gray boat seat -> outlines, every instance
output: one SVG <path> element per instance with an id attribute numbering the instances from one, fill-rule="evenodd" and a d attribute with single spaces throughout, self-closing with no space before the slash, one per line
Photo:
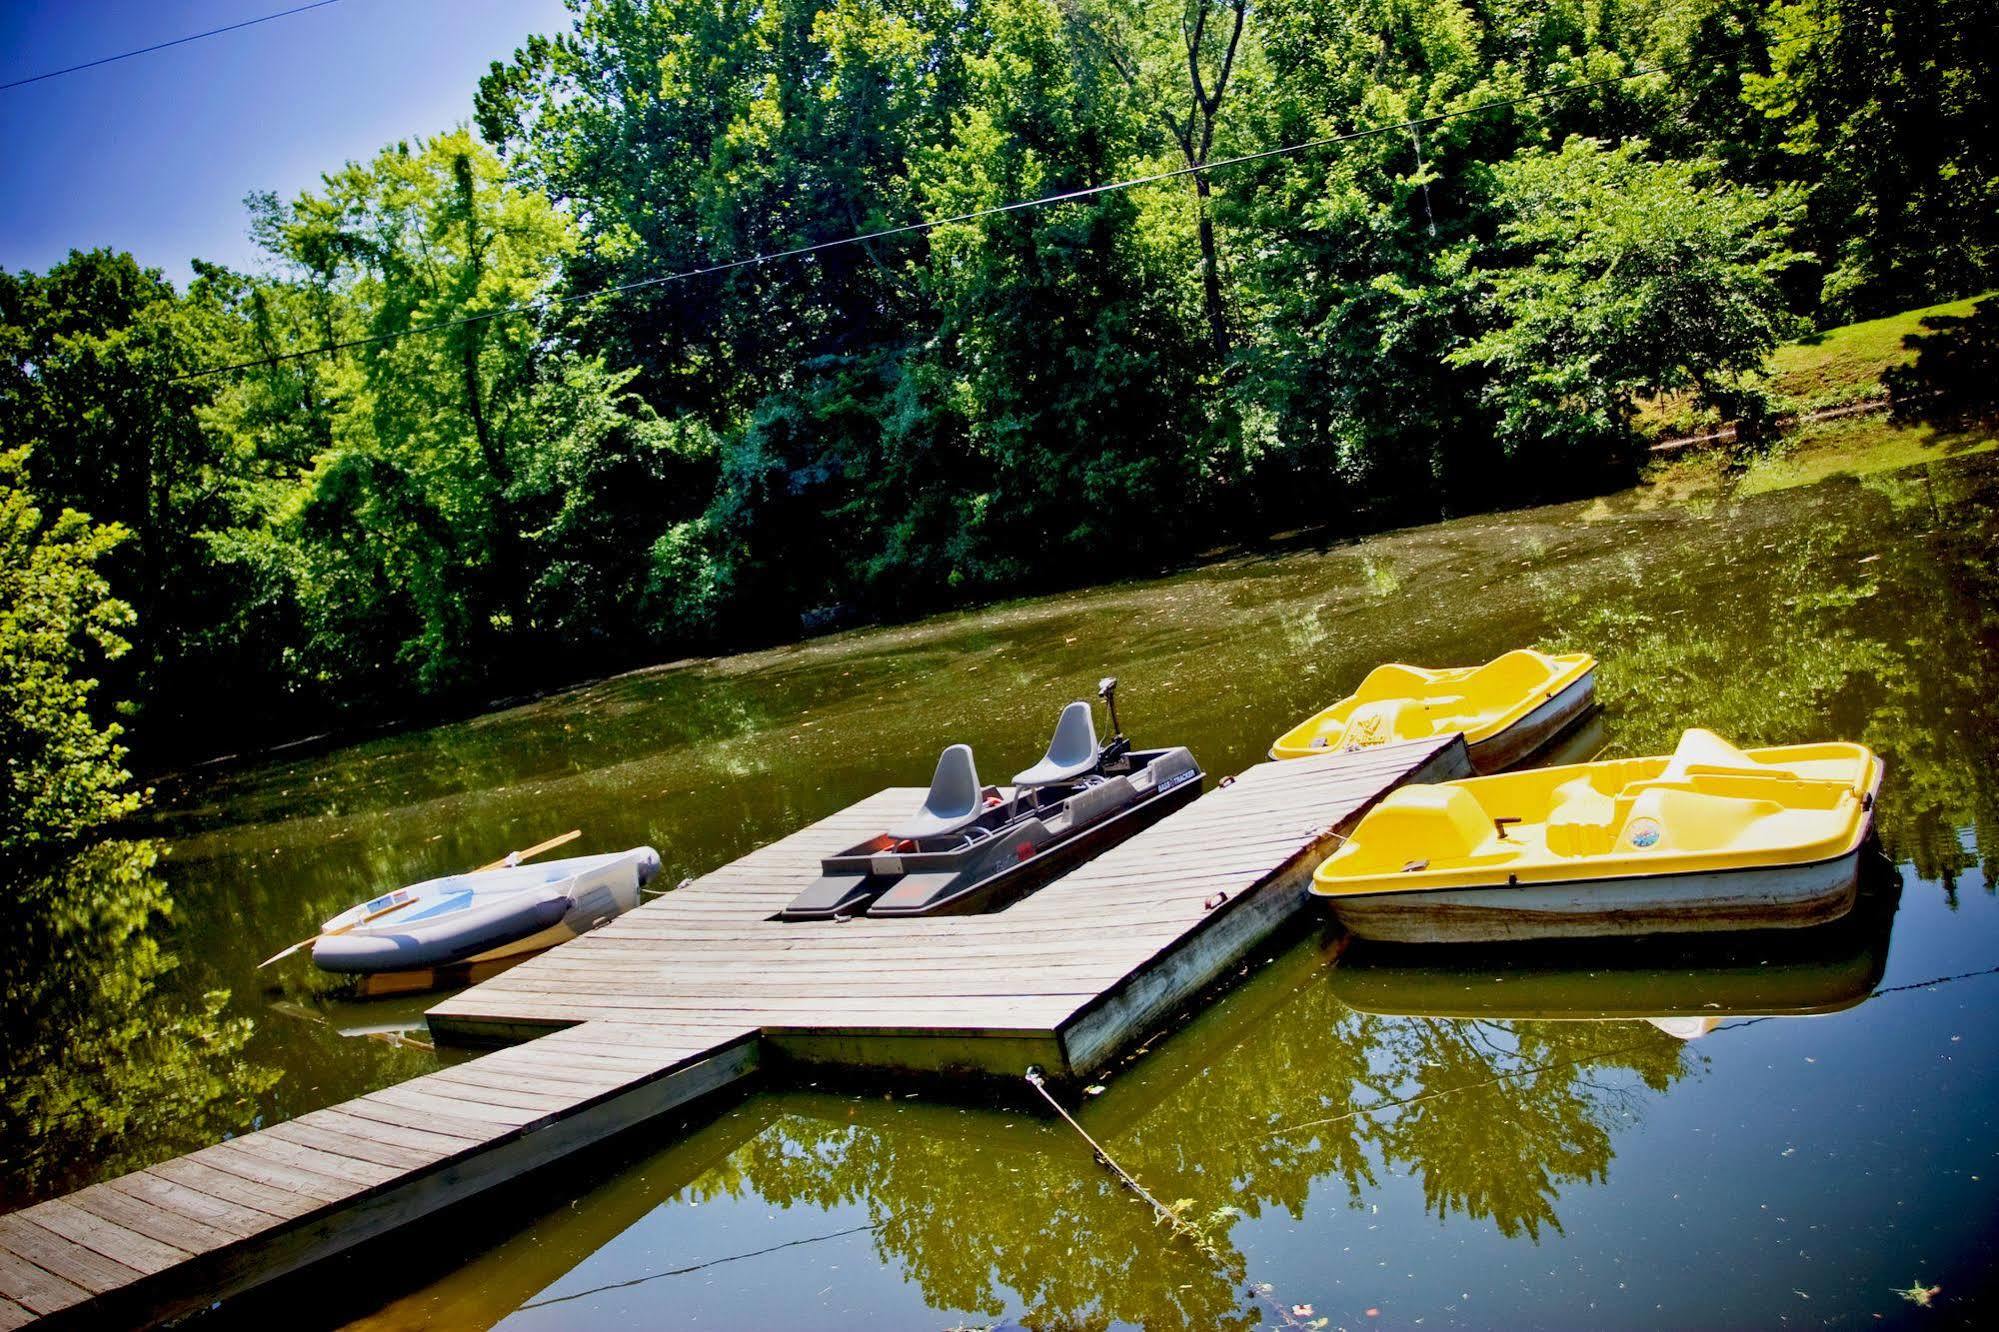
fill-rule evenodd
<path id="1" fill-rule="evenodd" d="M 1079 701 L 1068 704 L 1063 710 L 1045 755 L 1038 763 L 1014 777 L 1014 786 L 1021 788 L 1033 788 L 1073 781 L 1097 767 L 1099 753 L 1091 706 L 1086 702 Z"/>
<path id="2" fill-rule="evenodd" d="M 977 775 L 971 747 L 955 743 L 941 753 L 928 793 L 921 808 L 902 823 L 887 830 L 893 838 L 917 840 L 948 835 L 964 828 L 977 820 L 984 811 L 982 788 Z"/>

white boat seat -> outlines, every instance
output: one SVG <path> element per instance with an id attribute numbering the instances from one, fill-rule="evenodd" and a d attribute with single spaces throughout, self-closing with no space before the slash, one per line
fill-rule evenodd
<path id="1" fill-rule="evenodd" d="M 1047 751 L 1039 762 L 1014 776 L 1014 785 L 1019 788 L 1033 788 L 1073 781 L 1094 769 L 1098 764 L 1099 752 L 1091 707 L 1086 701 L 1071 702 L 1063 709 Z"/>
<path id="2" fill-rule="evenodd" d="M 929 790 L 921 808 L 902 823 L 888 829 L 888 835 L 898 839 L 918 840 L 949 835 L 975 822 L 984 811 L 983 792 L 976 772 L 972 749 L 963 743 L 946 747 L 940 755 Z"/>

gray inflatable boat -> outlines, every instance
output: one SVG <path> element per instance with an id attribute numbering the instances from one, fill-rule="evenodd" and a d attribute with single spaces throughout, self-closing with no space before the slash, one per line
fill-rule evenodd
<path id="1" fill-rule="evenodd" d="M 311 954 L 316 965 L 329 972 L 366 974 L 407 971 L 497 960 L 541 950 L 576 937 L 637 906 L 641 889 L 659 873 L 660 857 L 652 847 L 640 847 L 628 851 L 449 876 L 398 889 L 358 905 L 326 922 Z"/>

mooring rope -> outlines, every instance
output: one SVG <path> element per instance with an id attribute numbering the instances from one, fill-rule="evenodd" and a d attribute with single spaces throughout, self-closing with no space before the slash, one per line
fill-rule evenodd
<path id="1" fill-rule="evenodd" d="M 1096 1157 L 1128 1188 L 1153 1208 L 1158 1222 L 1166 1224 L 1197 1247 L 1231 1281 L 1246 1280 L 1245 1264 L 1240 1257 L 1231 1259 L 1204 1229 L 1187 1221 L 1178 1210 L 1164 1205 L 1128 1170 L 1118 1163 L 1051 1094 L 1038 1067 L 1030 1067 L 1024 1078 L 1093 1151 Z M 1268 1282 L 1249 1286 L 1248 1297 L 1267 1306 L 1279 1328 L 1304 1331 L 1325 1326 L 1325 1320 L 1300 1321 L 1313 1315 L 1310 1306 L 1287 1306 Z"/>
<path id="2" fill-rule="evenodd" d="M 1148 1203 L 1159 1217 L 1179 1230 L 1192 1235 L 1192 1230 L 1173 1209 L 1166 1207 L 1131 1174 L 1112 1157 L 1050 1093 L 1038 1066 L 1027 1069 L 1025 1079 L 1057 1113 L 1093 1150 L 1098 1158 L 1134 1192 Z"/>

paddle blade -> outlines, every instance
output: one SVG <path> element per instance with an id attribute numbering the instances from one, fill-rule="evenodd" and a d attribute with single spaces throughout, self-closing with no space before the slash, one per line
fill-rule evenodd
<path id="1" fill-rule="evenodd" d="M 266 959 L 258 964 L 258 969 L 262 969 L 293 954 L 317 941 L 322 936 L 316 935 L 310 938 L 295 943 Z"/>

